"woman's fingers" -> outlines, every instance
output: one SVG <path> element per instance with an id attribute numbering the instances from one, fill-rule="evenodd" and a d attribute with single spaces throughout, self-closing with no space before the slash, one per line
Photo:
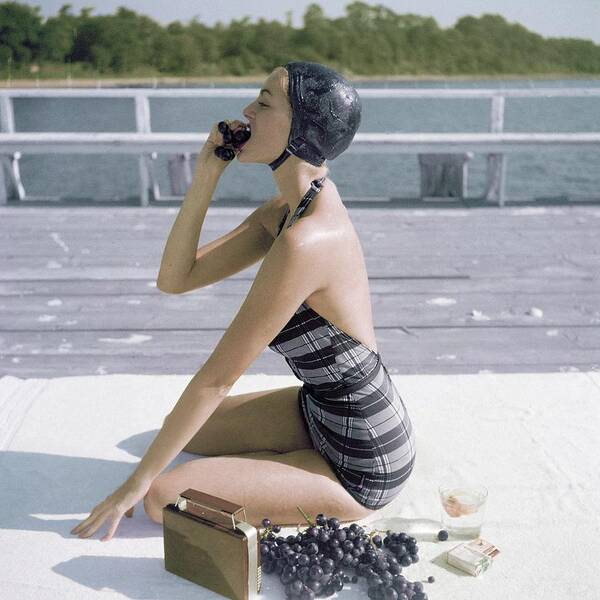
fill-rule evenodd
<path id="1" fill-rule="evenodd" d="M 88 527 L 97 517 L 100 513 L 104 504 L 105 504 L 106 500 L 105 500 L 94 507 L 87 518 L 76 526 L 75 528 L 70 531 L 74 534 L 77 533 Z"/>
<path id="2" fill-rule="evenodd" d="M 122 517 L 122 515 L 117 515 L 113 520 L 106 535 L 102 538 L 101 537 L 101 541 L 109 541 L 113 536 L 119 524 Z"/>
<path id="3" fill-rule="evenodd" d="M 100 527 L 106 518 L 106 513 L 102 514 L 99 514 L 87 525 L 83 528 L 79 534 L 79 537 L 91 537 Z"/>
<path id="4" fill-rule="evenodd" d="M 71 530 L 71 534 L 75 534 L 79 532 L 88 525 L 93 515 L 93 511 L 85 520 L 81 522 L 75 527 Z"/>

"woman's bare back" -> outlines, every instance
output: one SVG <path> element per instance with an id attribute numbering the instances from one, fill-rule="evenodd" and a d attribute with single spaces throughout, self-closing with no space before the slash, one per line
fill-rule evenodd
<path id="1" fill-rule="evenodd" d="M 310 218 L 316 230 L 328 231 L 329 235 L 320 237 L 318 243 L 323 244 L 323 261 L 317 267 L 328 271 L 328 286 L 311 294 L 305 301 L 313 310 L 375 352 L 378 352 L 372 320 L 372 311 L 367 271 L 359 238 L 333 182 L 326 180 L 320 192 L 315 196 L 301 216 L 302 220 Z M 276 238 L 282 219 L 286 216 L 283 228 L 287 227 L 290 221 L 289 206 L 282 197 L 277 197 L 272 202 L 271 210 L 266 213 L 264 227 Z"/>

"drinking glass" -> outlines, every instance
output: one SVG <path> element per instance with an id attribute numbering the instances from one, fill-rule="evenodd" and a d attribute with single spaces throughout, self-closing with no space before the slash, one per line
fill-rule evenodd
<path id="1" fill-rule="evenodd" d="M 448 531 L 449 536 L 460 539 L 474 539 L 480 536 L 488 493 L 487 488 L 480 484 L 474 485 L 457 482 L 440 485 L 438 489 L 441 505 L 441 522 L 442 528 Z"/>

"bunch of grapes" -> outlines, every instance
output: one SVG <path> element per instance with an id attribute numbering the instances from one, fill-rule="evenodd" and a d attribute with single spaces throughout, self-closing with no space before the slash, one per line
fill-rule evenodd
<path id="1" fill-rule="evenodd" d="M 217 146 L 214 151 L 215 155 L 223 160 L 228 161 L 235 159 L 235 153 L 232 147 L 239 148 L 251 137 L 251 131 L 249 125 L 245 124 L 238 130 L 232 131 L 229 125 L 226 121 L 219 121 L 218 126 L 219 131 L 222 135 L 224 144 L 223 146 Z"/>
<path id="2" fill-rule="evenodd" d="M 313 523 L 299 507 L 309 526 L 295 535 L 275 536 L 282 528 L 266 518 L 261 522 L 264 528 L 260 535 L 261 573 L 276 573 L 284 587 L 287 599 L 312 600 L 316 597 L 327 597 L 343 589 L 344 583 L 357 583 L 359 577 L 365 577 L 368 587 L 368 597 L 374 600 L 428 600 L 421 581 L 411 582 L 402 575 L 402 568 L 419 561 L 417 540 L 403 532 L 397 534 L 388 529 L 383 538 L 376 529 L 368 533 L 356 523 L 340 528 L 340 522 L 336 517 L 327 518 L 320 512 Z M 353 570 L 352 578 L 345 574 L 344 567 Z M 431 576 L 426 581 L 433 584 L 435 578 Z"/>

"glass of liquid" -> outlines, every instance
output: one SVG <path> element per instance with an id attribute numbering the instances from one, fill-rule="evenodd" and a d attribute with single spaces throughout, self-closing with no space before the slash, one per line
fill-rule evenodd
<path id="1" fill-rule="evenodd" d="M 441 524 L 443 529 L 447 530 L 449 535 L 456 539 L 474 539 L 480 536 L 488 492 L 487 488 L 481 485 L 476 485 L 456 483 L 449 485 L 440 485 L 438 489 L 441 505 Z"/>

